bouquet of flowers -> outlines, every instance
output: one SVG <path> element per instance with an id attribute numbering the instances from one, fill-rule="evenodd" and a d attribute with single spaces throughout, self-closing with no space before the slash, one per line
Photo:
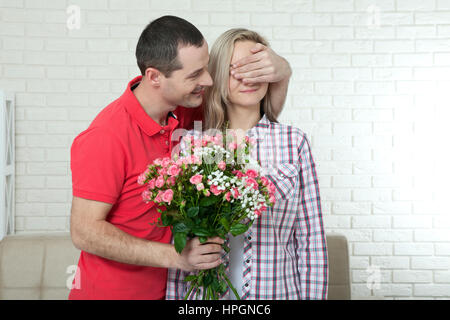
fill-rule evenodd
<path id="1" fill-rule="evenodd" d="M 138 179 L 138 184 L 148 186 L 142 194 L 144 202 L 154 201 L 161 215 L 158 220 L 161 226 L 171 226 L 176 252 L 181 253 L 188 239 L 197 236 L 201 243 L 205 243 L 208 237 L 220 236 L 224 240 L 230 232 L 233 237 L 246 232 L 256 218 L 269 206 L 275 202 L 275 186 L 262 173 L 259 163 L 250 156 L 253 139 L 246 136 L 244 141 L 238 146 L 235 135 L 222 133 L 215 135 L 188 135 L 182 138 L 182 150 L 171 158 L 157 158 Z M 239 299 L 236 291 L 226 274 L 224 264 L 214 269 L 197 271 L 197 274 L 188 276 L 183 280 L 191 284 L 185 299 L 187 300 L 193 289 L 204 288 L 197 291 L 197 295 L 203 290 L 203 299 L 218 299 L 229 287 Z M 229 253 L 229 248 L 224 244 L 223 249 Z"/>

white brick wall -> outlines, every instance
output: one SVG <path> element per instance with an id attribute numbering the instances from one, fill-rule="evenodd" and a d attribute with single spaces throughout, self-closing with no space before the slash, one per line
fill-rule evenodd
<path id="1" fill-rule="evenodd" d="M 326 230 L 345 234 L 349 241 L 353 297 L 382 296 L 388 299 L 441 299 L 450 297 L 450 209 L 444 201 L 449 179 L 448 129 L 443 125 L 449 118 L 448 106 L 450 87 L 450 0 L 170 0 L 162 1 L 140 0 L 0 0 L 0 88 L 16 93 L 16 115 L 16 227 L 18 233 L 68 231 L 71 196 L 70 147 L 75 136 L 85 129 L 98 112 L 121 93 L 130 79 L 138 74 L 134 53 L 139 34 L 148 21 L 165 14 L 179 15 L 196 24 L 211 44 L 219 34 L 231 27 L 242 26 L 259 31 L 269 39 L 275 49 L 289 60 L 294 70 L 288 97 L 281 121 L 298 126 L 310 136 L 319 176 Z M 81 11 L 81 29 L 68 30 L 66 9 L 69 5 L 78 5 Z M 372 268 L 379 268 L 380 284 L 372 283 Z"/>

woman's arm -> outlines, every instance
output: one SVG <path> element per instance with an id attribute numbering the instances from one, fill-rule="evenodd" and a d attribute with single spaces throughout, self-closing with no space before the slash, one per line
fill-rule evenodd
<path id="1" fill-rule="evenodd" d="M 270 97 L 274 112 L 277 117 L 280 114 L 283 108 L 286 99 L 289 81 L 292 71 L 288 61 L 274 52 L 271 48 L 265 46 L 258 42 L 252 50 L 251 50 L 253 54 L 236 61 L 231 68 L 232 75 L 237 79 L 243 79 L 243 83 L 254 83 L 269 82 Z"/>
<path id="2" fill-rule="evenodd" d="M 326 240 L 326 236 L 323 224 L 320 198 L 319 185 L 315 168 L 315 164 L 311 153 L 310 146 L 307 136 L 305 134 L 299 148 L 300 174 L 300 204 L 297 219 L 298 226 L 295 232 L 298 246 L 297 253 L 299 261 L 299 270 L 301 281 L 301 287 L 302 299 L 310 300 L 315 299 L 327 299 L 328 285 L 328 257 Z"/>

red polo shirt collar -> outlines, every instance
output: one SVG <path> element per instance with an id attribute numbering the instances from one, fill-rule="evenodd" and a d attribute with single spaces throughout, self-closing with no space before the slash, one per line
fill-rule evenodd
<path id="1" fill-rule="evenodd" d="M 143 131 L 149 136 L 152 136 L 158 133 L 163 129 L 170 129 L 170 132 L 177 127 L 178 121 L 173 113 L 169 112 L 168 120 L 168 124 L 163 127 L 149 116 L 139 102 L 134 94 L 131 89 L 133 85 L 137 84 L 142 80 L 142 76 L 138 76 L 130 81 L 126 89 L 121 98 L 121 99 L 125 105 L 126 110 Z"/>

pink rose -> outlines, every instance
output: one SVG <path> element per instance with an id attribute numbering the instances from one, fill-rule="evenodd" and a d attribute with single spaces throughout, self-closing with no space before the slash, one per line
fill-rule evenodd
<path id="1" fill-rule="evenodd" d="M 156 180 L 155 182 L 155 186 L 158 188 L 161 188 L 164 184 L 165 182 L 163 176 L 159 176 Z"/>
<path id="2" fill-rule="evenodd" d="M 162 200 L 163 191 L 160 190 L 154 200 L 157 204 L 158 203 L 164 202 Z"/>
<path id="3" fill-rule="evenodd" d="M 162 176 L 167 175 L 167 168 L 163 167 L 161 168 L 160 168 L 157 170 L 158 174 Z"/>
<path id="4" fill-rule="evenodd" d="M 181 170 L 177 165 L 173 165 L 171 166 L 170 166 L 168 170 L 168 174 L 172 176 L 178 176 L 181 171 Z"/>
<path id="5" fill-rule="evenodd" d="M 269 193 L 274 194 L 276 190 L 276 189 L 275 185 L 271 182 L 269 181 L 268 187 Z"/>
<path id="6" fill-rule="evenodd" d="M 143 174 L 139 175 L 138 180 L 137 178 L 137 183 L 140 185 L 144 185 L 146 178 L 146 176 L 144 172 Z"/>
<path id="7" fill-rule="evenodd" d="M 239 190 L 235 187 L 233 187 L 231 191 L 232 195 L 235 199 L 239 197 L 240 195 Z"/>
<path id="8" fill-rule="evenodd" d="M 167 180 L 169 184 L 169 185 L 174 186 L 176 183 L 176 179 L 173 175 L 171 178 L 170 176 Z"/>
<path id="9" fill-rule="evenodd" d="M 258 184 L 255 179 L 251 178 L 248 178 L 247 181 L 247 186 L 249 186 L 256 190 L 258 190 L 258 186 L 259 188 Z"/>
<path id="10" fill-rule="evenodd" d="M 218 168 L 223 171 L 226 169 L 226 163 L 223 161 L 222 161 L 218 163 Z"/>
<path id="11" fill-rule="evenodd" d="M 204 187 L 203 183 L 200 183 L 196 185 L 197 190 L 200 191 L 204 189 Z"/>
<path id="12" fill-rule="evenodd" d="M 162 195 L 162 200 L 170 205 L 171 201 L 172 201 L 174 192 L 173 191 L 172 189 L 167 189 Z"/>
<path id="13" fill-rule="evenodd" d="M 212 141 L 213 141 L 214 144 L 220 146 L 222 146 L 223 139 L 222 135 L 218 134 L 219 135 L 214 136 Z"/>
<path id="14" fill-rule="evenodd" d="M 237 170 L 233 170 L 235 171 L 232 171 L 232 175 L 233 174 L 239 178 L 240 178 L 244 177 L 244 175 L 241 171 Z"/>
<path id="15" fill-rule="evenodd" d="M 218 186 L 214 185 L 213 184 L 210 188 L 210 190 L 214 195 L 218 195 L 222 193 L 222 191 L 218 189 Z"/>
<path id="16" fill-rule="evenodd" d="M 237 149 L 237 144 L 236 142 L 232 142 L 228 144 L 228 148 L 231 150 L 233 150 Z"/>
<path id="17" fill-rule="evenodd" d="M 192 176 L 189 181 L 193 184 L 196 185 L 202 182 L 202 180 L 203 176 L 198 174 L 193 176 Z"/>
<path id="18" fill-rule="evenodd" d="M 152 192 L 148 190 L 144 190 L 146 191 L 142 192 L 142 197 L 145 202 L 147 202 L 151 201 L 152 193 Z"/>
<path id="19" fill-rule="evenodd" d="M 148 183 L 148 186 L 150 190 L 153 190 L 155 187 L 155 178 L 151 179 Z"/>
<path id="20" fill-rule="evenodd" d="M 265 186 L 267 186 L 269 184 L 269 180 L 265 177 L 260 177 L 262 185 Z"/>
<path id="21" fill-rule="evenodd" d="M 246 176 L 250 178 L 254 178 L 258 177 L 258 173 L 257 171 L 252 169 L 248 169 L 246 172 Z"/>
<path id="22" fill-rule="evenodd" d="M 164 167 L 166 167 L 171 163 L 171 159 L 168 157 L 166 157 L 162 159 L 162 163 L 160 164 Z"/>
<path id="23" fill-rule="evenodd" d="M 269 201 L 272 205 L 273 204 L 277 201 L 276 200 L 274 195 L 270 195 L 269 197 Z"/>

